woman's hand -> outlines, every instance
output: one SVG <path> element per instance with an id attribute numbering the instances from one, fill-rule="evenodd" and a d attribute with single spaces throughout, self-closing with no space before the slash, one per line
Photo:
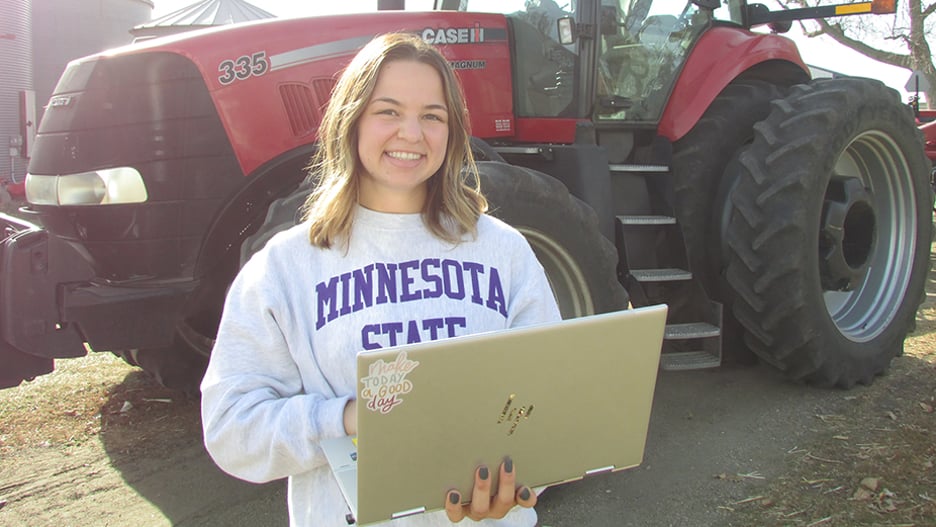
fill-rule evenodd
<path id="1" fill-rule="evenodd" d="M 466 505 L 461 504 L 462 498 L 458 490 L 450 490 L 446 497 L 445 508 L 449 520 L 456 523 L 467 517 L 477 521 L 486 518 L 502 519 L 515 505 L 530 508 L 536 504 L 537 496 L 529 487 L 523 486 L 517 487 L 515 474 L 512 459 L 507 457 L 500 467 L 499 485 L 496 493 L 491 497 L 491 480 L 488 467 L 482 466 L 477 469 L 470 504 Z"/>
<path id="2" fill-rule="evenodd" d="M 356 435 L 357 431 L 356 429 L 357 419 L 357 399 L 350 399 L 347 403 L 344 409 L 343 416 L 343 421 L 346 434 L 350 436 Z"/>

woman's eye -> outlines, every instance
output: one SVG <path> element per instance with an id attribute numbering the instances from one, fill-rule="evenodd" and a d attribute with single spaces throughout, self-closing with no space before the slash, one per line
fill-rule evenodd
<path id="1" fill-rule="evenodd" d="M 377 113 L 379 115 L 385 115 L 394 116 L 398 113 L 395 110 L 391 109 L 384 109 L 382 110 L 378 110 Z"/>
<path id="2" fill-rule="evenodd" d="M 434 114 L 427 114 L 425 117 L 426 119 L 431 120 L 442 122 L 444 122 L 444 118 L 442 116 Z"/>

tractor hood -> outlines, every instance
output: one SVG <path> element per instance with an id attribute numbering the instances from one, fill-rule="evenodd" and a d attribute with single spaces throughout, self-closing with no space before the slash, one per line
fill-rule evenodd
<path id="1" fill-rule="evenodd" d="M 510 136 L 514 129 L 510 55 L 508 45 L 507 19 L 502 15 L 441 11 L 418 12 L 386 12 L 268 20 L 207 29 L 147 41 L 76 60 L 70 64 L 50 102 L 50 108 L 72 105 L 71 94 L 83 91 L 82 81 L 93 77 L 101 62 L 133 63 L 128 57 L 144 54 L 172 54 L 184 57 L 198 68 L 245 174 L 250 174 L 262 163 L 299 146 L 313 142 L 322 113 L 338 75 L 358 50 L 377 35 L 390 32 L 412 32 L 437 46 L 450 61 L 460 77 L 463 88 L 472 101 L 471 125 L 474 134 L 486 137 Z M 133 74 L 120 76 L 131 85 L 117 88 L 132 89 L 133 77 L 145 77 L 156 73 L 135 68 Z"/>

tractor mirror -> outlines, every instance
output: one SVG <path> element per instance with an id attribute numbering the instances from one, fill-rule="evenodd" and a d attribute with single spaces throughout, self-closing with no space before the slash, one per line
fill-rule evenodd
<path id="1" fill-rule="evenodd" d="M 574 20 L 570 17 L 562 17 L 557 20 L 557 22 L 559 41 L 562 45 L 572 45 L 575 41 L 575 25 Z"/>
<path id="2" fill-rule="evenodd" d="M 872 0 L 872 13 L 877 14 L 890 14 L 896 12 L 896 6 L 897 0 Z"/>
<path id="3" fill-rule="evenodd" d="M 777 21 L 769 23 L 768 26 L 773 33 L 785 33 L 789 31 L 792 27 L 792 21 L 786 20 L 788 21 Z"/>

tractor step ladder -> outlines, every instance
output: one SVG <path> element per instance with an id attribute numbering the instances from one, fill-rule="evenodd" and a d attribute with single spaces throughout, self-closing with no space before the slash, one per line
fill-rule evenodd
<path id="1" fill-rule="evenodd" d="M 661 368 L 665 370 L 685 370 L 718 367 L 721 363 L 721 305 L 708 299 L 699 283 L 694 280 L 691 271 L 682 268 L 687 259 L 678 222 L 670 210 L 649 210 L 631 214 L 618 214 L 616 219 L 626 254 L 629 249 L 628 238 L 644 241 L 665 238 L 667 247 L 680 247 L 678 255 L 646 258 L 641 255 L 625 255 L 626 266 L 631 279 L 641 287 L 650 290 L 654 288 L 663 292 L 648 299 L 652 303 L 666 302 L 670 307 L 670 316 L 665 329 Z M 669 167 L 660 165 L 612 164 L 608 166 L 612 175 L 641 176 L 647 180 L 669 176 Z M 705 306 L 701 308 L 689 309 L 682 313 L 674 306 L 683 306 L 688 303 L 679 295 L 691 295 L 693 300 L 689 304 Z M 667 294 L 676 296 L 667 299 Z"/>

